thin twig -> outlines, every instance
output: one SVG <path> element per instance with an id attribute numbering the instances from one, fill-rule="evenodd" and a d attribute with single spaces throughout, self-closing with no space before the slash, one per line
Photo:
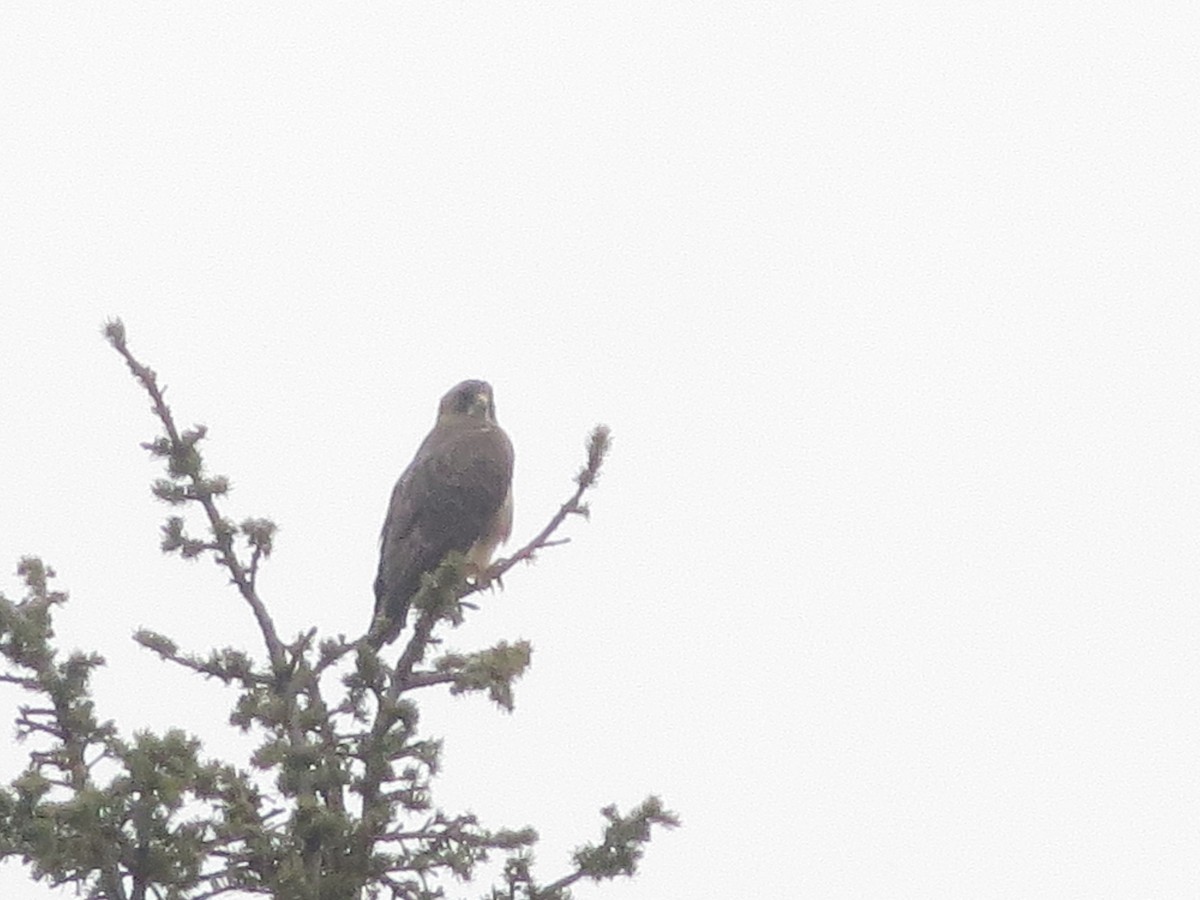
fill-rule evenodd
<path id="1" fill-rule="evenodd" d="M 452 683 L 459 677 L 459 673 L 453 672 L 414 672 L 407 678 L 405 685 L 405 689 L 413 689 L 440 684 Z"/>
<path id="2" fill-rule="evenodd" d="M 585 877 L 585 873 L 581 869 L 554 882 L 537 891 L 535 897 L 544 894 L 548 895 L 566 888 Z"/>

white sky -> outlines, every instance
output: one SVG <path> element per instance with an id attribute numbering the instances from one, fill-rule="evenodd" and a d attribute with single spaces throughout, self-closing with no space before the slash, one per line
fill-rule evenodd
<path id="1" fill-rule="evenodd" d="M 260 651 L 251 618 L 214 567 L 160 556 L 156 529 L 167 511 L 146 490 L 159 471 L 137 445 L 157 433 L 145 399 L 97 331 L 105 316 L 123 316 L 135 351 L 160 372 L 180 421 L 210 426 L 209 462 L 235 482 L 227 513 L 274 517 L 282 532 L 261 586 L 284 631 L 361 632 L 369 618 L 378 531 L 391 485 L 432 423 L 438 397 L 462 377 L 489 378 L 518 453 L 516 538 L 530 537 L 568 493 L 591 424 L 610 423 L 616 444 L 589 523 L 568 526 L 574 541 L 515 573 L 451 644 L 462 650 L 523 636 L 537 647 L 512 717 L 475 698 L 428 704 L 424 724 L 448 741 L 437 801 L 496 825 L 539 827 L 541 875 L 562 874 L 572 847 L 599 834 L 598 807 L 660 793 L 686 826 L 655 837 L 637 880 L 577 889 L 579 900 L 758 897 L 1195 897 L 1200 890 L 1199 442 L 1200 16 L 1193 4 L 420 3 L 354 5 L 7 4 L 0 12 L 0 569 L 0 590 L 17 598 L 17 557 L 42 554 L 73 596 L 59 624 L 64 645 L 100 649 L 99 703 L 126 730 L 183 725 L 224 755 L 248 745 L 223 733 L 230 693 L 167 668 L 128 639 L 138 625 L 161 630 L 197 650 L 230 643 Z M 12 865 L 0 867 L 0 897 L 51 898 Z M 15 776 L 22 752 L 1 746 L 0 776 Z M 6 719 L 19 697 L 0 690 Z"/>

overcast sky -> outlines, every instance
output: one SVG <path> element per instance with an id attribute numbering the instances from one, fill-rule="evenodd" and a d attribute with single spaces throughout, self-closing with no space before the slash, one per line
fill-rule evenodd
<path id="1" fill-rule="evenodd" d="M 166 513 L 146 489 L 159 470 L 137 445 L 157 433 L 145 398 L 98 333 L 106 316 L 123 316 L 134 351 L 159 372 L 179 421 L 210 426 L 209 464 L 233 480 L 228 515 L 273 517 L 282 530 L 260 587 L 284 632 L 362 633 L 370 616 L 377 538 L 390 488 L 433 421 L 439 396 L 461 378 L 487 378 L 517 453 L 515 539 L 527 541 L 569 493 L 591 425 L 609 423 L 616 443 L 588 522 L 569 522 L 570 543 L 515 571 L 449 644 L 464 651 L 523 636 L 536 650 L 511 716 L 477 698 L 429 701 L 422 724 L 447 742 L 436 802 L 494 825 L 538 827 L 541 876 L 564 874 L 572 848 L 599 835 L 599 807 L 660 793 L 685 827 L 655 836 L 638 879 L 576 890 L 580 900 L 759 897 L 1195 897 L 1200 891 L 1200 539 L 1200 205 L 1200 15 L 1193 4 L 1042 3 L 420 3 L 352 5 L 5 4 L 0 15 L 0 590 L 16 599 L 18 557 L 41 554 L 73 597 L 56 622 L 64 647 L 97 648 L 110 663 L 96 679 L 100 710 L 125 731 L 178 725 L 203 735 L 208 753 L 238 755 L 249 743 L 225 733 L 230 693 L 165 666 L 129 639 L 143 625 L 197 650 L 230 643 L 262 653 L 251 617 L 213 565 L 161 557 L 157 529 Z M 0 897 L 64 898 L 9 865 L 0 867 Z M 24 751 L 0 744 L 0 779 L 16 776 Z M 5 719 L 22 698 L 0 690 Z"/>

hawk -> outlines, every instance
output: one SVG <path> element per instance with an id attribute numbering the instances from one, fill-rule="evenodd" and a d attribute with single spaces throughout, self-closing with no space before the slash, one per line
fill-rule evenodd
<path id="1" fill-rule="evenodd" d="M 513 509 L 511 489 L 514 455 L 511 441 L 497 423 L 492 388 L 486 381 L 468 380 L 453 387 L 440 401 L 437 421 L 394 487 L 382 531 L 380 561 L 376 579 L 372 642 L 376 648 L 395 640 L 404 627 L 411 599 L 421 584 L 422 574 L 435 569 L 452 550 L 465 554 L 472 572 L 486 571 L 496 547 L 510 536 Z"/>

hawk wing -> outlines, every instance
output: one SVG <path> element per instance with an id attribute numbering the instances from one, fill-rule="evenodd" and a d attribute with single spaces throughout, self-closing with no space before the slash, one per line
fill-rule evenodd
<path id="1" fill-rule="evenodd" d="M 384 613 L 390 622 L 380 636 L 380 643 L 391 643 L 403 628 L 412 596 L 420 586 L 422 574 L 437 567 L 448 553 L 456 551 L 466 554 L 478 570 L 486 567 L 497 544 L 508 537 L 512 520 L 511 489 L 514 450 L 506 434 L 494 423 L 465 420 L 437 423 L 394 488 L 382 532 L 380 562 L 375 584 L 375 619 Z"/>

